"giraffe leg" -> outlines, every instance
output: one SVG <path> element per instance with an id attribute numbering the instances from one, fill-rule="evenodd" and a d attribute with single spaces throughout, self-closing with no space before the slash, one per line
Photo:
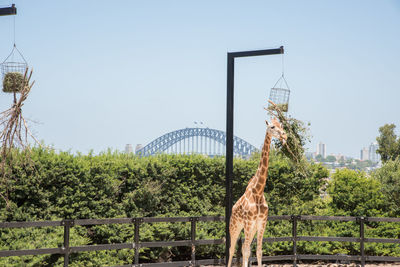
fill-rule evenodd
<path id="1" fill-rule="evenodd" d="M 230 226 L 230 241 L 229 256 L 228 267 L 231 267 L 233 256 L 234 256 L 236 243 L 240 234 L 240 233 L 243 228 L 243 226 L 239 224 L 234 225 L 231 221 Z"/>
<path id="2" fill-rule="evenodd" d="M 263 236 L 265 229 L 267 221 L 267 215 L 266 217 L 259 221 L 258 225 L 257 226 L 257 252 L 256 250 L 257 257 L 258 267 L 262 267 L 262 252 Z"/>
<path id="3" fill-rule="evenodd" d="M 244 267 L 248 267 L 249 260 L 250 254 L 250 247 L 256 231 L 257 229 L 255 223 L 256 222 L 251 222 L 246 225 L 245 226 L 245 239 L 242 250 L 243 260 L 243 262 L 242 266 Z"/>

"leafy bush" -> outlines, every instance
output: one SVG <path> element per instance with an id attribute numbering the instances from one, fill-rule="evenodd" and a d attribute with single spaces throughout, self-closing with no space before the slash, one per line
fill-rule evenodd
<path id="1" fill-rule="evenodd" d="M 328 187 L 328 191 L 330 198 L 329 206 L 335 215 L 360 216 L 366 216 L 370 217 L 377 216 L 385 216 L 384 210 L 385 208 L 384 196 L 381 191 L 381 185 L 379 181 L 365 174 L 367 173 L 345 169 L 336 171 L 333 175 L 332 180 Z"/>
<path id="2" fill-rule="evenodd" d="M 181 156 L 177 155 L 163 155 L 139 158 L 133 155 L 108 152 L 97 155 L 74 155 L 64 152 L 57 153 L 53 150 L 34 148 L 31 154 L 31 159 L 27 161 L 25 153 L 15 153 L 8 186 L 9 207 L 0 201 L 0 221 L 28 221 L 90 218 L 204 216 L 224 214 L 225 182 L 225 157 L 210 158 L 200 155 Z M 335 174 L 328 190 L 332 198 L 326 201 L 319 197 L 329 171 L 320 165 L 305 165 L 307 176 L 282 155 L 271 150 L 268 177 L 265 192 L 271 215 L 294 214 L 325 215 L 362 215 L 370 216 L 385 215 L 380 182 L 359 172 L 341 171 Z M 58 228 L 51 230 L 39 228 L 34 230 L 28 229 L 0 230 L 0 249 L 45 247 L 59 247 L 62 241 L 62 230 Z M 74 226 L 70 243 L 76 245 L 131 242 L 134 238 L 134 226 L 122 225 Z M 190 240 L 190 223 L 143 223 L 140 229 L 140 241 Z M 116 250 L 72 254 L 70 260 L 72 266 L 107 265 L 122 265 L 133 261 L 133 250 Z M 249 180 L 256 171 L 260 155 L 254 155 L 250 160 L 234 159 L 233 199 L 238 199 L 245 189 Z M 323 225 L 302 222 L 299 226 L 302 235 L 358 236 L 358 225 L 327 223 Z M 184 260 L 190 258 L 190 247 L 167 247 L 163 248 L 142 248 L 140 252 L 141 262 L 153 262 L 161 260 Z M 318 243 L 301 242 L 298 249 L 303 253 L 351 253 L 357 250 L 356 244 L 344 244 L 336 242 Z M 62 265 L 62 259 L 57 256 L 44 255 L 35 257 L 3 258 L 0 265 L 44 265 L 53 266 Z M 197 239 L 219 239 L 225 236 L 224 222 L 199 222 L 197 228 Z M 224 245 L 206 245 L 196 247 L 196 258 L 224 257 Z M 290 222 L 268 222 L 265 236 L 289 236 L 291 232 Z M 291 253 L 292 247 L 290 241 L 264 245 L 264 255 L 279 255 Z M 367 226 L 370 234 L 390 237 L 399 233 L 395 225 L 371 225 Z M 367 247 L 371 253 L 378 255 L 400 254 L 396 251 L 389 253 L 390 247 L 371 244 Z M 6 191 L 2 183 L 1 193 Z M 29 243 L 29 247 L 22 246 Z"/>

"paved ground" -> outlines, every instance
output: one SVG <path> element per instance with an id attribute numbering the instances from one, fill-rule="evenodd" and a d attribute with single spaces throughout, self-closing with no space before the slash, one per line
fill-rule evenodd
<path id="1" fill-rule="evenodd" d="M 314 267 L 362 267 L 360 266 L 362 265 L 353 263 L 351 264 L 337 264 L 332 263 L 328 264 L 297 264 L 298 267 L 305 267 L 309 266 Z M 381 264 L 366 264 L 365 267 L 400 267 L 400 263 L 391 263 L 389 264 L 383 263 Z M 271 264 L 265 265 L 265 264 L 262 266 L 271 267 L 291 267 L 294 265 L 290 264 Z M 206 266 L 203 267 L 222 267 L 220 266 L 215 266 L 210 265 Z M 251 266 L 255 267 L 258 265 L 256 264 Z M 234 265 L 234 267 L 238 266 Z"/>
<path id="2" fill-rule="evenodd" d="M 299 264 L 296 266 L 301 267 L 311 266 L 314 267 L 359 267 L 362 265 L 353 263 L 354 264 L 336 264 L 330 263 L 332 264 L 312 264 L 314 265 L 306 264 Z M 364 266 L 369 267 L 384 267 L 382 266 L 389 267 L 400 267 L 400 263 L 398 264 L 367 264 Z M 290 264 L 281 265 L 277 264 L 275 264 L 270 265 L 266 265 L 269 267 L 290 267 L 294 265 L 288 265 Z"/>
<path id="3" fill-rule="evenodd" d="M 301 267 L 311 266 L 314 267 L 359 267 L 362 265 L 353 263 L 351 264 L 336 264 L 330 263 L 332 264 L 312 264 L 314 265 L 306 264 L 299 264 L 296 266 Z M 396 264 L 367 264 L 364 266 L 369 267 L 400 267 L 400 263 Z M 290 267 L 294 265 L 284 264 L 286 265 L 274 264 L 270 265 L 266 265 L 269 267 Z"/>

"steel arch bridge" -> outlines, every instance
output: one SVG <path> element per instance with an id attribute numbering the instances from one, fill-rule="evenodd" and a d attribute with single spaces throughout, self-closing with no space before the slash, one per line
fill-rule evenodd
<path id="1" fill-rule="evenodd" d="M 219 130 L 207 128 L 186 128 L 167 133 L 154 140 L 145 146 L 135 151 L 135 154 L 142 156 L 148 156 L 162 153 L 181 154 L 205 154 L 211 156 L 225 155 L 226 133 Z M 241 157 L 249 157 L 254 152 L 258 150 L 257 148 L 239 137 L 234 136 L 234 155 Z"/>

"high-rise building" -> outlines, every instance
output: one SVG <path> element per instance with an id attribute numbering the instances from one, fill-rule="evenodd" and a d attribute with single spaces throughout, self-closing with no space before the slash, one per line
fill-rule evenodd
<path id="1" fill-rule="evenodd" d="M 365 147 L 360 151 L 360 160 L 363 161 L 371 159 L 369 157 L 369 149 Z"/>
<path id="2" fill-rule="evenodd" d="M 377 143 L 375 142 L 376 143 L 371 143 L 369 147 L 369 160 L 370 160 L 374 163 L 376 163 L 380 161 L 380 156 L 381 155 L 377 154 L 377 150 L 379 147 Z"/>
<path id="3" fill-rule="evenodd" d="M 321 142 L 320 142 L 317 147 L 317 153 L 315 154 L 320 155 L 324 158 L 326 158 L 326 144 L 325 144 Z"/>
<path id="4" fill-rule="evenodd" d="M 137 155 L 137 152 L 143 148 L 143 145 L 141 144 L 137 144 L 135 148 L 135 152 Z"/>
<path id="5" fill-rule="evenodd" d="M 133 153 L 133 148 L 131 144 L 126 144 L 125 149 L 125 153 L 128 154 Z"/>

